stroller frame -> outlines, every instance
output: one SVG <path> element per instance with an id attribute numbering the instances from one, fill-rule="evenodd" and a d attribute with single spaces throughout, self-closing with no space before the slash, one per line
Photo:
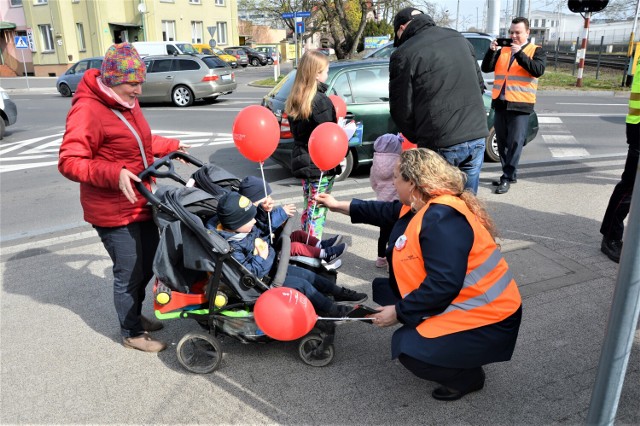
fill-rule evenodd
<path id="1" fill-rule="evenodd" d="M 199 282 L 201 291 L 197 293 L 180 292 L 176 284 L 159 279 L 157 273 L 154 288 L 154 308 L 157 319 L 192 318 L 203 328 L 186 334 L 178 342 L 176 351 L 179 362 L 190 372 L 204 374 L 216 371 L 222 360 L 223 350 L 219 338 L 227 336 L 235 338 L 244 343 L 274 341 L 258 328 L 253 317 L 252 309 L 259 295 L 272 287 L 282 286 L 285 279 L 290 256 L 290 235 L 293 225 L 291 219 L 286 223 L 281 236 L 280 258 L 276 271 L 269 285 L 250 273 L 231 256 L 231 249 L 226 241 L 218 234 L 208 230 L 191 215 L 195 216 L 173 198 L 171 190 L 167 190 L 163 200 L 141 183 L 152 178 L 168 178 L 186 187 L 187 181 L 175 171 L 173 160 L 178 159 L 201 169 L 205 164 L 188 154 L 176 151 L 157 160 L 138 175 L 142 182 L 135 182 L 135 186 L 154 208 L 156 223 L 161 215 L 172 222 L 179 222 L 175 225 L 158 223 L 164 240 L 166 234 L 178 227 L 193 234 L 201 247 L 206 246 L 206 258 L 195 261 L 197 265 L 213 265 L 213 270 L 208 269 L 206 283 Z M 298 352 L 302 361 L 309 365 L 319 367 L 327 365 L 334 359 L 334 348 L 335 322 L 318 320 L 314 328 L 298 342 Z M 240 302 L 216 306 L 216 296 L 223 285 L 237 291 Z M 224 266 L 230 264 L 233 270 L 240 273 L 238 283 L 224 283 Z M 159 252 L 154 260 L 155 273 Z M 174 192 L 188 189 L 177 187 Z M 208 195 L 215 196 L 201 190 Z"/>

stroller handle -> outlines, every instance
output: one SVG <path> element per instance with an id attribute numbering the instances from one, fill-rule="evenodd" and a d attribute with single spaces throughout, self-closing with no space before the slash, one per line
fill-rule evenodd
<path id="1" fill-rule="evenodd" d="M 150 203 L 168 213 L 170 213 L 157 196 L 147 189 L 143 182 L 151 177 L 160 178 L 169 178 L 184 185 L 186 182 L 180 175 L 175 172 L 173 161 L 176 158 L 180 159 L 197 167 L 202 167 L 203 163 L 196 158 L 182 151 L 173 151 L 165 156 L 154 161 L 154 163 L 141 172 L 138 176 L 142 182 L 134 182 L 136 188 Z"/>

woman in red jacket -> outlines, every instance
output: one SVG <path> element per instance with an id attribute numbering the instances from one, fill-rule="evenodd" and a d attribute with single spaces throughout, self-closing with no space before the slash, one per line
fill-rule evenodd
<path id="1" fill-rule="evenodd" d="M 139 182 L 138 174 L 154 161 L 154 156 L 162 156 L 178 149 L 187 148 L 179 140 L 153 135 L 137 101 L 146 73 L 146 67 L 134 47 L 127 43 L 112 45 L 106 53 L 101 70 L 93 69 L 86 71 L 75 95 L 66 122 L 66 129 L 59 155 L 59 171 L 69 179 L 80 183 L 80 198 L 84 213 L 84 219 L 96 229 L 113 262 L 114 288 L 114 302 L 120 325 L 124 346 L 148 352 L 159 352 L 166 347 L 165 343 L 152 338 L 147 332 L 162 329 L 162 324 L 140 316 L 146 285 L 152 277 L 152 263 L 159 237 L 146 200 L 137 191 L 131 181 Z M 145 182 L 146 187 L 150 187 L 150 182 Z"/>

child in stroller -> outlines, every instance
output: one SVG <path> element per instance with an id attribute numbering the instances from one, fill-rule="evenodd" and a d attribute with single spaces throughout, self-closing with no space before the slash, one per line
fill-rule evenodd
<path id="1" fill-rule="evenodd" d="M 260 237 L 261 230 L 255 225 L 257 209 L 248 198 L 235 192 L 229 192 L 218 199 L 217 216 L 219 223 L 215 229 L 228 243 L 234 249 L 231 254 L 242 265 L 259 278 L 267 274 L 271 268 L 275 259 L 275 249 Z M 366 300 L 368 295 L 337 286 L 330 280 L 303 268 L 290 265 L 287 269 L 287 276 L 284 282 L 284 286 L 296 289 L 307 296 L 317 311 L 332 317 L 346 317 L 353 307 L 335 303 L 324 294 L 332 294 L 335 301 L 359 303 Z"/>
<path id="2" fill-rule="evenodd" d="M 274 201 L 271 197 L 272 190 L 269 184 L 256 176 L 247 176 L 241 182 L 238 192 L 249 199 L 257 209 L 256 218 L 256 225 L 261 232 L 260 237 L 269 242 L 270 234 L 282 226 L 297 211 L 294 204 L 275 206 Z M 328 239 L 320 240 L 302 230 L 296 230 L 291 233 L 291 256 L 304 256 L 323 260 L 327 264 L 336 267 L 340 266 L 337 262 L 346 251 L 347 246 L 342 242 L 342 235 L 337 235 Z M 271 217 L 271 230 L 269 226 L 269 213 Z"/>

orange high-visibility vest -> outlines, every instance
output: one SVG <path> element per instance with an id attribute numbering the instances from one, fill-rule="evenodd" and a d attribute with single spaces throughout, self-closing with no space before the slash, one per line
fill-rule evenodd
<path id="1" fill-rule="evenodd" d="M 427 318 L 416 328 L 420 335 L 429 338 L 434 338 L 497 323 L 507 318 L 518 310 L 521 304 L 520 293 L 505 260 L 491 235 L 459 197 L 448 195 L 442 195 L 431 200 L 413 217 L 403 235 L 396 242 L 392 257 L 394 273 L 402 298 L 420 286 L 427 276 L 419 240 L 423 217 L 430 204 L 443 204 L 453 208 L 465 216 L 474 233 L 474 241 L 468 259 L 468 264 L 463 286 L 459 294 L 442 313 Z"/>
<path id="2" fill-rule="evenodd" d="M 505 99 L 510 102 L 528 103 L 535 104 L 538 84 L 538 79 L 534 77 L 517 63 L 515 59 L 509 68 L 511 57 L 511 50 L 508 48 L 502 48 L 495 67 L 494 78 L 494 83 L 492 91 L 492 99 L 498 99 L 503 86 L 506 85 L 505 92 Z M 523 48 L 524 54 L 530 58 L 532 58 L 538 45 L 530 43 Z"/>

